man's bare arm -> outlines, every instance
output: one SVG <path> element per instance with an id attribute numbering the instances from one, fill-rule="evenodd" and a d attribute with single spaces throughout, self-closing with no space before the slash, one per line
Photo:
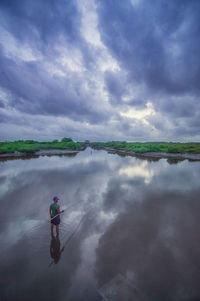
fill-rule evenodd
<path id="1" fill-rule="evenodd" d="M 63 209 L 61 212 L 60 207 L 59 205 L 57 209 L 58 214 L 65 212 L 64 211 Z"/>

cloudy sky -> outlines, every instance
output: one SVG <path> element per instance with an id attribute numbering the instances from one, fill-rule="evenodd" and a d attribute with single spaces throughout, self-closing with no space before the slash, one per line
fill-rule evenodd
<path id="1" fill-rule="evenodd" d="M 0 119 L 1 123 L 0 140 L 27 139 L 49 140 L 69 137 L 81 141 L 87 139 L 91 140 L 166 141 L 200 141 L 200 135 L 200 4 L 200 0 L 121 0 L 0 0 Z"/>

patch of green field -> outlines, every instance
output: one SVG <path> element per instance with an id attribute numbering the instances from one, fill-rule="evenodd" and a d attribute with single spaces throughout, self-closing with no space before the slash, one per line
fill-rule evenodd
<path id="1" fill-rule="evenodd" d="M 64 138 L 60 141 L 56 140 L 49 142 L 40 142 L 32 140 L 22 140 L 11 142 L 0 142 L 0 153 L 13 153 L 17 151 L 18 152 L 33 153 L 40 150 L 45 149 L 59 149 L 64 150 L 68 149 L 73 150 L 79 150 L 83 143 L 79 142 L 75 142 L 70 138 Z"/>
<path id="2" fill-rule="evenodd" d="M 177 143 L 169 142 L 171 143 L 163 142 L 150 142 L 142 143 L 136 142 L 136 143 L 121 141 L 113 141 L 109 142 L 97 142 L 91 143 L 90 142 L 91 146 L 102 147 L 110 147 L 118 150 L 131 151 L 136 152 L 134 153 L 155 152 L 178 153 L 200 153 L 200 143 Z"/>

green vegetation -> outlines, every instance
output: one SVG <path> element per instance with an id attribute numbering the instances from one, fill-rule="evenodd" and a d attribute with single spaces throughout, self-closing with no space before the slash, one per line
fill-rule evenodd
<path id="1" fill-rule="evenodd" d="M 59 149 L 64 150 L 68 149 L 73 150 L 79 150 L 83 143 L 79 142 L 75 142 L 70 138 L 64 138 L 59 142 L 58 140 L 54 140 L 51 142 L 40 142 L 32 140 L 20 140 L 12 142 L 0 142 L 0 153 L 12 153 L 16 152 L 33 153 L 40 150 L 49 149 Z"/>
<path id="2" fill-rule="evenodd" d="M 137 142 L 115 141 L 109 142 L 99 142 L 87 143 L 92 147 L 98 147 L 103 148 L 107 147 L 112 148 L 117 150 L 130 151 L 137 153 L 154 152 L 179 153 L 200 153 L 200 143 L 177 143 L 169 142 L 171 143 L 163 142 L 149 142 L 141 143 Z M 0 142 L 0 153 L 12 153 L 16 152 L 33 153 L 40 150 L 50 149 L 71 150 L 80 150 L 80 148 L 84 146 L 84 142 L 75 142 L 70 138 L 64 138 L 60 141 L 56 140 L 49 142 L 40 142 L 32 140 L 20 140 L 12 142 Z"/>
<path id="3" fill-rule="evenodd" d="M 136 142 L 136 143 L 121 141 L 112 141 L 110 142 L 100 142 L 90 143 L 91 146 L 98 147 L 109 147 L 117 150 L 130 151 L 137 153 L 152 152 L 157 152 L 176 153 L 200 153 L 200 143 L 177 143 L 169 142 L 171 143 L 163 142 L 150 142 L 142 143 Z"/>

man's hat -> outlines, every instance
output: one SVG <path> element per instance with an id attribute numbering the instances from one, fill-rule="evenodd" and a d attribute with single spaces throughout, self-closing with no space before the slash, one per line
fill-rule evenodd
<path id="1" fill-rule="evenodd" d="M 54 201 L 59 200 L 59 199 L 56 195 L 53 199 Z"/>

